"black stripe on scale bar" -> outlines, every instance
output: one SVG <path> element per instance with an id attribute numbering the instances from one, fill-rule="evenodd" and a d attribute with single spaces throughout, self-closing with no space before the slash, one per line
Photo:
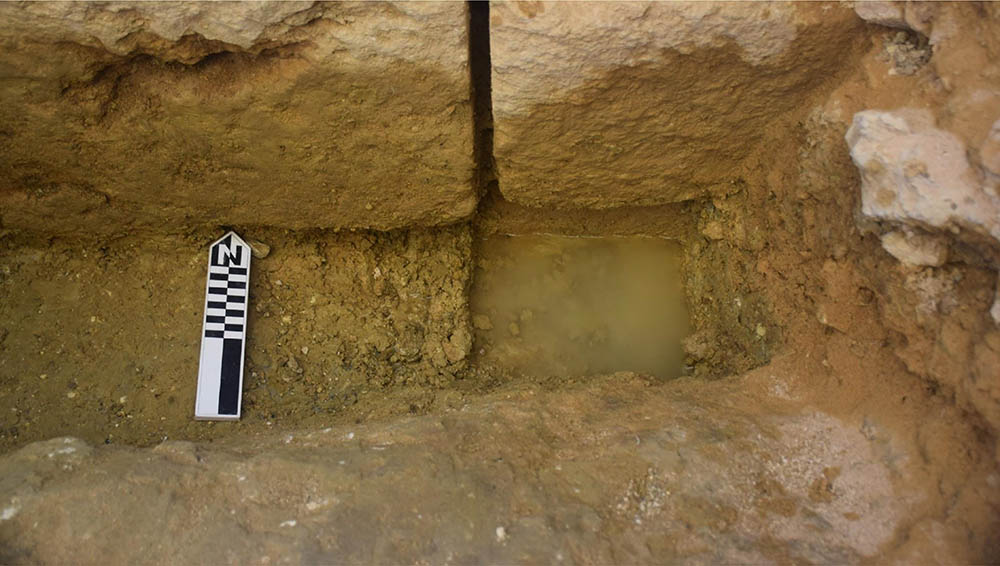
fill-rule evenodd
<path id="1" fill-rule="evenodd" d="M 212 309 L 226 309 L 226 303 L 224 302 L 209 301 L 208 303 L 207 301 L 207 308 Z"/>
<path id="2" fill-rule="evenodd" d="M 225 316 L 230 317 L 243 317 L 244 315 L 244 311 L 242 310 L 237 310 L 227 309 L 225 312 Z"/>
<path id="3" fill-rule="evenodd" d="M 223 344 L 218 412 L 221 415 L 236 415 L 240 392 L 240 371 L 242 348 L 242 340 L 225 338 Z"/>
<path id="4" fill-rule="evenodd" d="M 225 316 L 219 316 L 209 315 L 207 316 L 206 317 L 206 322 L 211 323 L 225 323 Z"/>
<path id="5" fill-rule="evenodd" d="M 209 287 L 208 292 L 210 294 L 218 294 L 223 295 L 227 294 L 228 290 L 227 288 L 223 287 Z"/>
<path id="6" fill-rule="evenodd" d="M 214 273 L 210 273 L 210 279 L 213 280 L 223 280 L 223 281 L 227 280 L 228 276 L 227 274 L 223 273 L 218 273 L 212 272 Z"/>
<path id="7" fill-rule="evenodd" d="M 228 281 L 228 288 L 233 289 L 245 289 L 246 287 L 246 282 L 238 281 Z"/>
<path id="8" fill-rule="evenodd" d="M 227 295 L 227 302 L 236 303 L 245 303 L 245 297 L 243 296 Z"/>
<path id="9" fill-rule="evenodd" d="M 237 267 L 231 267 L 229 268 L 229 272 L 230 274 L 239 275 L 246 275 L 247 273 L 247 268 Z"/>
<path id="10" fill-rule="evenodd" d="M 224 338 L 224 331 L 214 330 L 205 330 L 205 338 Z"/>
<path id="11" fill-rule="evenodd" d="M 227 331 L 242 331 L 243 329 L 243 325 L 241 324 L 225 324 L 223 328 Z"/>

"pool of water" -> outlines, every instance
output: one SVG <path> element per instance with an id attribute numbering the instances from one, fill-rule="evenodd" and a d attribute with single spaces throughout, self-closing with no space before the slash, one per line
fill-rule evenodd
<path id="1" fill-rule="evenodd" d="M 480 366 L 540 377 L 597 375 L 618 371 L 636 371 L 665 379 L 680 376 L 683 368 L 682 339 L 688 334 L 689 326 L 681 278 L 681 248 L 675 241 L 650 238 L 580 238 L 544 235 L 523 236 L 492 236 L 480 242 L 472 295 L 472 309 L 475 332 L 474 352 Z"/>

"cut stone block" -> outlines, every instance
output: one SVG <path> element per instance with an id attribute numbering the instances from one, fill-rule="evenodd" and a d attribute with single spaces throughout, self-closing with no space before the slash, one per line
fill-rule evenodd
<path id="1" fill-rule="evenodd" d="M 506 199 L 531 207 L 606 208 L 630 205 L 657 205 L 697 198 L 713 192 L 726 192 L 741 174 L 739 168 L 751 151 L 776 133 L 767 131 L 780 116 L 807 103 L 808 95 L 839 69 L 846 55 L 863 34 L 856 33 L 862 23 L 850 8 L 837 4 L 749 3 L 521 3 L 500 3 L 491 8 L 492 95 L 495 121 L 495 151 L 500 188 Z"/>
<path id="2" fill-rule="evenodd" d="M 392 228 L 450 223 L 470 216 L 475 206 L 466 6 L 455 3 L 337 3 L 285 2 L 81 3 L 7 3 L 0 5 L 0 216 L 3 227 L 60 233 L 201 224 L 252 224 L 296 228 Z"/>
<path id="3" fill-rule="evenodd" d="M 64 564 L 68 562 L 249 563 L 272 557 L 307 563 L 442 563 L 454 560 L 503 564 L 525 562 L 652 563 L 767 563 L 772 548 L 793 549 L 796 562 L 882 562 L 897 530 L 917 520 L 920 507 L 897 495 L 897 476 L 914 473 L 920 455 L 906 450 L 891 469 L 858 427 L 814 410 L 809 414 L 769 413 L 715 387 L 706 395 L 651 390 L 646 384 L 616 382 L 588 392 L 521 394 L 516 399 L 467 405 L 446 415 L 244 438 L 234 442 L 206 444 L 169 440 L 151 449 L 91 445 L 69 437 L 34 443 L 0 458 L 0 555 L 5 563 Z M 738 405 L 721 406 L 704 400 L 721 398 Z"/>

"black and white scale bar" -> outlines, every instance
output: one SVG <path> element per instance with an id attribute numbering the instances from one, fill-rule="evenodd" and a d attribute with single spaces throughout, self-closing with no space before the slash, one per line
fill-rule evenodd
<path id="1" fill-rule="evenodd" d="M 199 420 L 236 420 L 240 418 L 246 335 L 246 312 L 249 296 L 248 292 L 251 249 L 235 232 L 230 232 L 211 245 L 208 272 L 195 412 L 195 418 Z"/>

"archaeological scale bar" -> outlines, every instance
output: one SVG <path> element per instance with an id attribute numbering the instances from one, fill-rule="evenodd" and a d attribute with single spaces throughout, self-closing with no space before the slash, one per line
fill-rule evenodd
<path id="1" fill-rule="evenodd" d="M 239 420 L 241 412 L 241 401 L 246 343 L 246 330 L 251 252 L 251 247 L 234 232 L 229 232 L 210 246 L 209 259 L 195 411 L 195 420 Z"/>

